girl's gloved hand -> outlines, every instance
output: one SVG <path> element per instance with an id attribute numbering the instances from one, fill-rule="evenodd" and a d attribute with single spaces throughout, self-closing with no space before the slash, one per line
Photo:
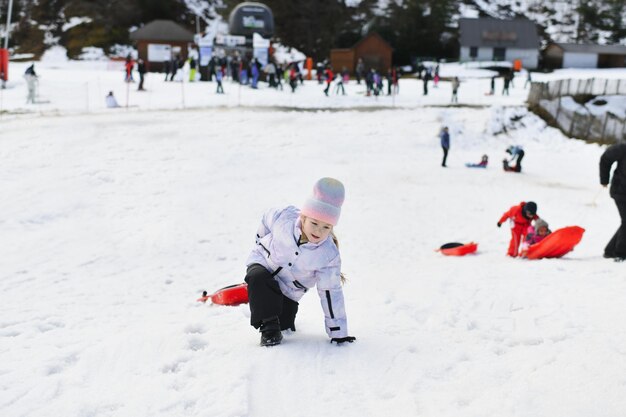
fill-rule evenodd
<path id="1" fill-rule="evenodd" d="M 356 339 L 356 337 L 348 336 L 347 337 L 339 338 L 332 338 L 331 340 L 331 344 L 334 342 L 338 344 L 336 345 L 340 345 L 344 343 L 344 342 L 353 343 Z"/>

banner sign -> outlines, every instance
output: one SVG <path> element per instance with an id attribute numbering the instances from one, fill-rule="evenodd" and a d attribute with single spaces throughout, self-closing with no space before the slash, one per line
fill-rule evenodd
<path id="1" fill-rule="evenodd" d="M 245 36 L 241 36 L 227 35 L 218 34 L 215 38 L 215 43 L 221 45 L 229 46 L 233 47 L 234 46 L 245 45 L 246 41 Z"/>
<path id="2" fill-rule="evenodd" d="M 271 38 L 274 34 L 274 21 L 273 14 L 270 8 L 264 4 L 244 2 L 235 7 L 232 11 L 229 17 L 229 33 L 233 35 L 239 35 L 249 37 L 256 31 L 266 38 Z"/>
<path id="3" fill-rule="evenodd" d="M 171 60 L 171 45 L 161 44 L 148 44 L 148 61 L 153 62 L 163 62 Z"/>
<path id="4" fill-rule="evenodd" d="M 264 67 L 268 64 L 268 48 L 254 48 L 253 53 L 253 57 L 257 59 L 263 68 Z"/>
<path id="5" fill-rule="evenodd" d="M 200 66 L 208 66 L 210 60 L 212 56 L 212 47 L 200 47 Z"/>
<path id="6" fill-rule="evenodd" d="M 253 48 L 269 48 L 270 46 L 270 41 L 269 39 L 265 39 L 260 35 L 258 33 L 254 33 L 253 36 Z"/>

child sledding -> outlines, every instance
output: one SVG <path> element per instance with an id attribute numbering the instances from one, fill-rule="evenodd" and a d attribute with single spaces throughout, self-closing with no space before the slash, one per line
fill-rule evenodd
<path id="1" fill-rule="evenodd" d="M 559 258 L 572 251 L 577 244 L 581 241 L 585 229 L 578 226 L 569 226 L 554 231 L 548 234 L 538 242 L 530 245 L 522 254 L 526 259 Z"/>
<path id="2" fill-rule="evenodd" d="M 542 241 L 551 233 L 552 233 L 547 222 L 543 219 L 539 218 L 535 222 L 534 226 L 532 225 L 528 227 L 526 236 L 521 246 L 521 251 L 520 253 L 522 257 L 526 257 L 530 246 L 538 243 Z"/>
<path id="3" fill-rule="evenodd" d="M 511 238 L 507 255 L 513 257 L 521 256 L 528 259 L 559 258 L 570 252 L 580 241 L 585 230 L 578 226 L 569 226 L 551 232 L 546 221 L 538 217 L 536 203 L 529 201 L 510 208 L 500 219 L 497 224 L 499 228 L 505 220 L 509 219 L 511 224 Z"/>
<path id="4" fill-rule="evenodd" d="M 466 167 L 471 168 L 487 168 L 488 162 L 488 155 L 484 154 L 483 156 L 482 154 L 481 161 L 478 163 L 465 163 Z"/>

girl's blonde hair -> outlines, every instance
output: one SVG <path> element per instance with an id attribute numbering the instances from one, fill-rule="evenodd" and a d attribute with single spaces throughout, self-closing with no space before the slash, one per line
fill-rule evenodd
<path id="1" fill-rule="evenodd" d="M 339 249 L 339 245 L 338 240 L 335 234 L 334 235 L 334 230 L 331 230 L 330 235 L 337 248 Z M 344 284 L 346 283 L 346 279 L 344 273 L 342 272 L 340 272 L 340 280 L 342 284 Z"/>

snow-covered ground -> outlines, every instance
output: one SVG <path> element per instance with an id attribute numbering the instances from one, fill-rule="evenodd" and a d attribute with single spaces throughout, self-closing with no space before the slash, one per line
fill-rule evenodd
<path id="1" fill-rule="evenodd" d="M 295 93 L 244 90 L 248 108 L 233 108 L 236 92 L 218 98 L 207 84 L 184 85 L 189 107 L 195 98 L 206 108 L 183 111 L 104 111 L 90 106 L 90 114 L 73 115 L 75 98 L 48 87 L 62 117 L 3 116 L 0 133 L 0 179 L 4 192 L 0 208 L 0 415 L 11 417 L 305 416 L 514 416 L 621 417 L 626 409 L 626 333 L 623 322 L 626 281 L 625 266 L 602 258 L 602 249 L 620 223 L 616 208 L 598 179 L 598 160 L 604 148 L 569 139 L 520 107 L 525 96 L 521 81 L 508 97 L 484 97 L 476 82 L 475 102 L 488 107 L 436 107 L 447 102 L 446 83 L 427 98 L 419 96 L 417 82 L 407 108 L 363 111 L 375 100 L 357 95 L 325 98 L 314 83 Z M 259 335 L 248 324 L 248 306 L 224 307 L 196 303 L 199 293 L 242 281 L 259 219 L 266 208 L 303 202 L 316 179 L 329 175 L 343 180 L 348 194 L 337 229 L 347 282 L 345 291 L 350 332 L 358 342 L 340 347 L 328 344 L 317 294 L 310 293 L 302 300 L 295 333 L 287 334 L 283 346 L 258 348 Z M 534 200 L 552 229 L 575 224 L 587 229 L 580 245 L 563 259 L 532 261 L 504 257 L 510 234 L 495 224 L 504 211 L 523 200 Z M 40 67 L 41 78 L 79 84 L 95 74 L 68 64 L 57 69 Z M 510 144 L 522 144 L 526 151 L 523 174 L 504 173 L 499 164 Z M 165 100 L 182 86 L 154 81 L 150 75 L 150 108 L 180 108 Z M 447 241 L 479 242 L 478 254 L 461 258 L 445 257 L 433 251 Z M 442 125 L 450 126 L 452 146 L 447 169 L 440 167 L 441 151 L 437 134 Z M 310 108 L 345 107 L 344 111 L 296 111 L 276 108 L 311 98 Z M 478 162 L 484 152 L 491 157 L 487 170 L 465 169 L 464 162 Z M 26 95 L 18 80 L 4 94 L 5 110 L 11 94 Z M 106 82 L 124 87 L 118 72 Z M 395 104 L 411 92 L 408 80 Z"/>
<path id="2" fill-rule="evenodd" d="M 399 96 L 365 97 L 365 84 L 357 85 L 354 80 L 346 84 L 346 95 L 336 95 L 334 85 L 330 97 L 326 97 L 322 91 L 325 86 L 309 80 L 293 94 L 286 84 L 283 92 L 268 88 L 266 83 L 260 83 L 259 91 L 226 80 L 224 95 L 215 94 L 216 84 L 212 82 L 188 82 L 188 74 L 184 73 L 184 82 L 164 82 L 164 74 L 148 73 L 145 82 L 146 91 L 137 91 L 137 83 L 124 83 L 123 62 L 98 61 L 68 62 L 61 51 L 54 50 L 45 61 L 34 64 L 39 78 L 37 104 L 26 104 L 27 87 L 22 75 L 30 63 L 11 63 L 9 69 L 9 81 L 6 89 L 0 91 L 0 116 L 4 113 L 12 117 L 27 115 L 48 115 L 219 107 L 223 108 L 238 107 L 270 107 L 322 109 L 369 108 L 420 108 L 424 106 L 449 105 L 452 97 L 450 82 L 441 81 L 436 88 L 431 80 L 429 84 L 429 94 L 424 97 L 422 81 L 412 78 L 401 79 Z M 460 77 L 461 83 L 458 94 L 459 105 L 480 106 L 504 105 L 508 106 L 523 104 L 528 94 L 525 71 L 518 75 L 510 89 L 510 96 L 502 96 L 503 82 L 501 78 L 496 79 L 496 95 L 486 96 L 490 88 L 490 77 L 497 73 L 483 69 L 476 63 L 459 64 L 449 63 L 440 65 L 442 77 Z M 533 81 L 544 81 L 563 78 L 626 78 L 626 69 L 598 71 L 570 70 L 557 71 L 550 74 L 533 74 Z M 123 109 L 112 110 L 106 108 L 104 98 L 109 91 L 113 92 Z"/>
<path id="3" fill-rule="evenodd" d="M 104 97 L 112 90 L 121 106 L 130 111 L 217 107 L 276 107 L 324 109 L 366 107 L 370 108 L 399 107 L 415 108 L 427 105 L 449 105 L 452 96 L 450 83 L 441 81 L 436 89 L 430 81 L 428 95 L 424 97 L 421 79 L 401 79 L 399 96 L 365 97 L 365 83 L 358 85 L 354 80 L 346 84 L 346 96 L 336 94 L 334 85 L 328 98 L 323 93 L 325 85 L 320 85 L 315 81 L 306 81 L 304 86 L 291 93 L 289 86 L 285 84 L 283 92 L 268 88 L 267 83 L 261 82 L 258 91 L 229 81 L 224 82 L 225 95 L 216 94 L 216 84 L 212 82 L 188 82 L 188 74 L 184 74 L 184 82 L 164 82 L 164 75 L 159 73 L 147 73 L 145 84 L 146 91 L 137 91 L 137 83 L 124 83 L 123 63 L 99 62 L 76 62 L 71 65 L 56 60 L 34 64 L 39 78 L 38 104 L 26 104 L 27 88 L 22 75 L 29 64 L 12 62 L 9 70 L 10 78 L 7 89 L 0 91 L 3 96 L 0 108 L 14 114 L 54 114 L 111 112 L 105 105 Z M 475 78 L 491 75 L 490 71 L 455 66 L 462 82 L 458 95 L 460 104 L 473 105 L 490 105 L 494 104 L 513 105 L 524 102 L 529 90 L 524 88 L 524 77 L 517 77 L 509 96 L 501 96 L 502 80 L 497 81 L 498 94 L 492 97 L 484 95 L 489 91 L 490 78 Z"/>

